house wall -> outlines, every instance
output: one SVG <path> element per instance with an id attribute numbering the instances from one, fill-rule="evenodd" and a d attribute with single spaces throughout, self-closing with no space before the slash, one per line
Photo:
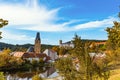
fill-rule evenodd
<path id="1" fill-rule="evenodd" d="M 39 58 L 24 58 L 24 59 L 28 60 L 32 63 L 33 60 L 39 61 Z"/>
<path id="2" fill-rule="evenodd" d="M 44 53 L 52 59 L 50 60 L 54 60 L 53 61 L 57 59 L 58 58 L 57 53 L 58 52 L 53 52 L 50 50 L 46 49 L 43 53 Z"/>
<path id="3" fill-rule="evenodd" d="M 69 47 L 74 48 L 74 44 L 72 43 L 63 43 L 65 44 L 60 44 L 59 47 Z"/>

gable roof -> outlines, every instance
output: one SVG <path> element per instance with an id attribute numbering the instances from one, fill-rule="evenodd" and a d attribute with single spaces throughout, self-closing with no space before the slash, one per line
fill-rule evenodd
<path id="1" fill-rule="evenodd" d="M 27 49 L 27 52 L 34 52 L 34 48 L 35 47 L 31 46 Z"/>
<path id="2" fill-rule="evenodd" d="M 13 52 L 13 56 L 18 57 L 22 57 L 24 53 L 25 52 Z"/>
<path id="3" fill-rule="evenodd" d="M 37 54 L 33 52 L 27 52 L 21 57 L 26 58 L 43 58 L 48 56 L 45 54 L 39 53 L 41 54 Z"/>
<path id="4" fill-rule="evenodd" d="M 50 57 L 45 54 L 42 53 L 38 54 L 37 54 L 33 52 L 14 52 L 13 56 L 21 58 L 46 58 L 46 60 L 45 61 L 51 60 L 50 59 Z"/>
<path id="5" fill-rule="evenodd" d="M 45 54 L 42 53 L 38 54 L 37 54 L 33 52 L 28 52 L 27 54 L 27 52 L 23 54 L 22 58 L 46 58 L 45 61 L 51 60 L 50 59 L 50 57 Z"/>

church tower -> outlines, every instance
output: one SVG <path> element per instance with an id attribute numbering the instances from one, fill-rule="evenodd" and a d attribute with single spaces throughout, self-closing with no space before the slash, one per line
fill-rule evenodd
<path id="1" fill-rule="evenodd" d="M 35 44 L 34 49 L 35 53 L 39 54 L 40 52 L 41 54 L 41 46 L 40 33 L 38 31 L 37 33 L 35 41 Z"/>

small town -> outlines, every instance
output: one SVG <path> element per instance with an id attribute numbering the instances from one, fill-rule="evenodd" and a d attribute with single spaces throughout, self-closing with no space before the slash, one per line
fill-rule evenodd
<path id="1" fill-rule="evenodd" d="M 95 0 L 75 0 L 77 1 L 71 0 L 25 0 L 0 0 L 0 80 L 120 80 L 120 1 L 108 0 L 103 1 Z"/>

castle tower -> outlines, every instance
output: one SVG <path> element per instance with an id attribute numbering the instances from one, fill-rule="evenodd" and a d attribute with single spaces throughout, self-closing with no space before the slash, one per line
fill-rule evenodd
<path id="1" fill-rule="evenodd" d="M 35 41 L 35 44 L 34 49 L 35 53 L 39 53 L 37 54 L 41 53 L 41 46 L 40 33 L 38 31 L 37 33 Z"/>
<path id="2" fill-rule="evenodd" d="M 59 40 L 59 44 L 62 44 L 62 40 Z"/>
<path id="3" fill-rule="evenodd" d="M 62 47 L 62 40 L 59 40 L 59 47 Z"/>

